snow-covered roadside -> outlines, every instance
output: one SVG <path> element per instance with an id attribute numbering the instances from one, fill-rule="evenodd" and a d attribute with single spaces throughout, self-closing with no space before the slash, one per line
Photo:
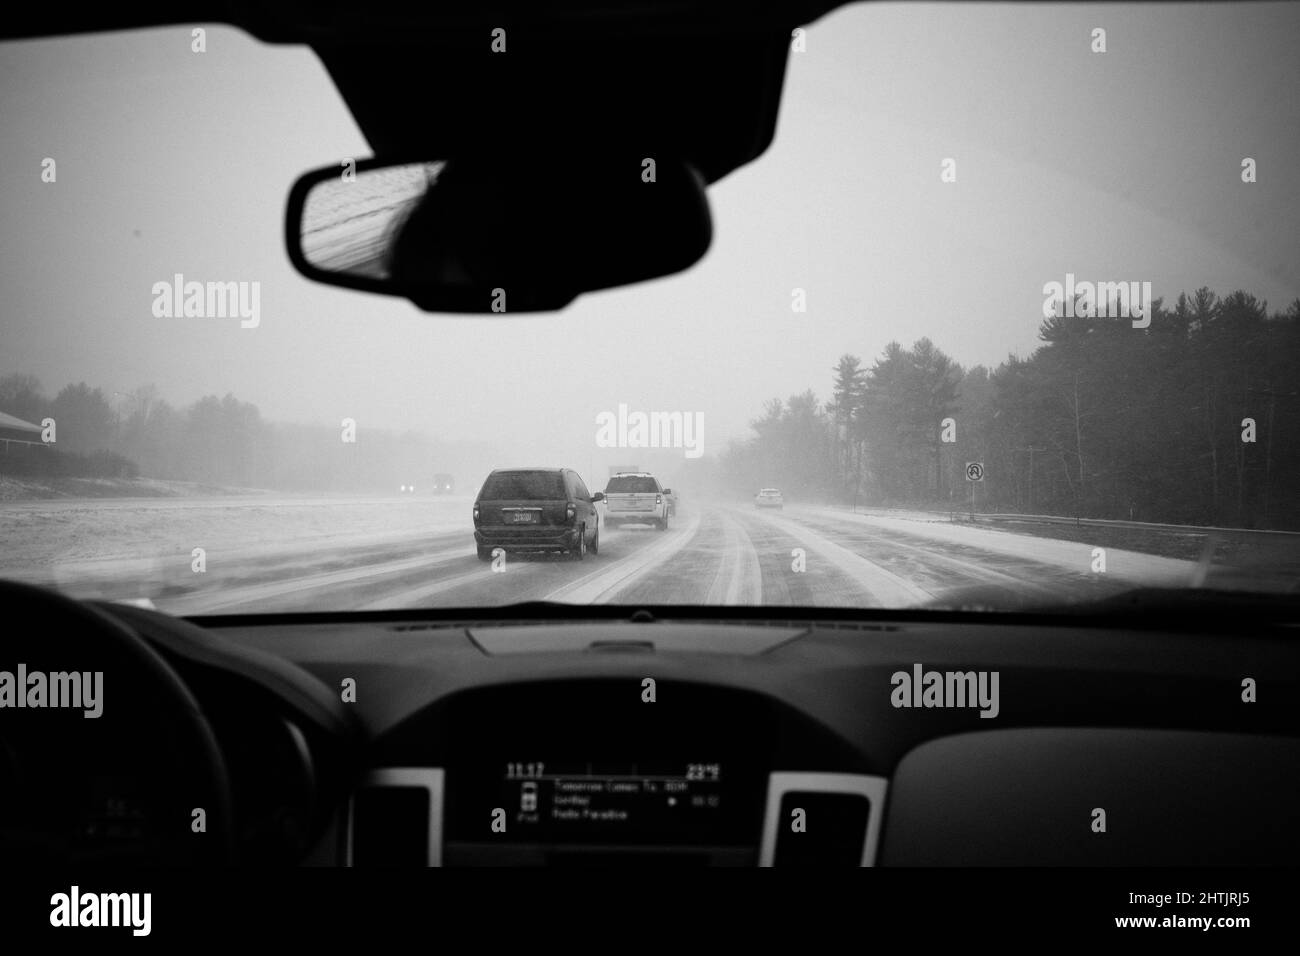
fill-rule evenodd
<path id="1" fill-rule="evenodd" d="M 111 577 L 135 580 L 157 577 L 164 569 L 180 566 L 188 570 L 193 549 L 203 548 L 209 561 L 233 562 L 344 550 L 459 531 L 471 534 L 470 499 L 459 496 L 435 499 L 355 499 L 331 497 L 283 499 L 252 497 L 129 499 L 0 503 L 0 576 L 64 583 L 87 577 Z"/>
<path id="2" fill-rule="evenodd" d="M 1094 545 L 949 522 L 928 514 L 919 514 L 915 517 L 883 516 L 849 512 L 831 508 L 801 506 L 787 510 L 801 510 L 865 524 L 883 531 L 905 534 L 952 546 L 967 547 L 1047 564 L 1074 571 L 1091 571 Z M 1195 562 L 1113 548 L 1105 548 L 1105 573 L 1110 577 L 1148 586 L 1182 586 L 1191 582 L 1196 568 Z"/>

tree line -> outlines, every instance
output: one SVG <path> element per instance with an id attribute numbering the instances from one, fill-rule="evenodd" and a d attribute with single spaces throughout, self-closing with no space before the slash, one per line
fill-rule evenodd
<path id="1" fill-rule="evenodd" d="M 345 428 L 272 422 L 264 419 L 256 405 L 230 395 L 209 395 L 179 409 L 162 398 L 152 384 L 127 392 L 110 392 L 81 383 L 69 384 L 50 398 L 34 376 L 18 373 L 0 378 L 0 410 L 37 425 L 45 418 L 55 419 L 56 441 L 52 447 L 23 450 L 16 446 L 0 456 L 0 471 L 23 474 L 119 478 L 146 477 L 228 487 L 313 491 L 396 491 L 401 484 L 429 483 L 436 471 L 456 471 L 455 463 L 477 456 L 478 451 L 432 440 L 423 434 L 358 426 L 355 442 L 344 442 Z"/>
<path id="2" fill-rule="evenodd" d="M 1222 298 L 1203 287 L 1167 309 L 1160 298 L 1152 303 L 1150 327 L 1137 329 L 1126 319 L 1052 316 L 1041 323 L 1036 350 L 1026 358 L 1010 356 L 995 369 L 962 367 L 926 337 L 907 347 L 892 341 L 868 368 L 857 356 L 844 354 L 833 368 L 829 401 L 820 401 L 813 391 L 766 403 L 749 439 L 729 445 L 719 469 L 733 491 L 774 484 L 796 499 L 893 507 L 970 508 L 966 463 L 982 462 L 985 477 L 975 490 L 976 510 L 1226 526 L 1300 529 L 1300 299 L 1278 314 L 1242 290 Z"/>

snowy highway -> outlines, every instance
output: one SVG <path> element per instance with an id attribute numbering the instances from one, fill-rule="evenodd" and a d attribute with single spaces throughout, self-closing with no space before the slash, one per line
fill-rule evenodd
<path id="1" fill-rule="evenodd" d="M 64 501 L 13 503 L 0 507 L 0 529 L 11 546 L 0 561 L 0 576 L 59 586 L 80 596 L 132 601 L 147 597 L 160 610 L 182 615 L 319 610 L 482 607 L 537 600 L 571 603 L 904 607 L 935 603 L 1046 604 L 1103 596 L 1136 586 L 1183 584 L 1194 570 L 1191 562 L 1109 548 L 1104 572 L 1099 572 L 1090 545 L 922 518 L 884 517 L 810 506 L 761 511 L 735 502 L 684 504 L 667 531 L 637 526 L 601 529 L 599 552 L 580 561 L 561 555 L 507 555 L 503 560 L 484 563 L 475 558 L 468 496 L 429 499 L 259 498 L 122 500 L 113 503 Z"/>

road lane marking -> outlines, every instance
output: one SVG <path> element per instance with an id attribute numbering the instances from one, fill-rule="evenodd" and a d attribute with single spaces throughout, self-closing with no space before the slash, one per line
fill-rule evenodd
<path id="1" fill-rule="evenodd" d="M 388 576 L 442 563 L 473 553 L 473 547 L 459 547 L 413 558 L 401 559 L 386 562 L 257 584 L 213 591 L 203 591 L 170 599 L 162 598 L 158 601 L 160 608 L 171 614 L 191 615 L 209 613 L 218 610 L 272 599 L 304 591 L 350 584 L 370 578 Z"/>
<path id="2" fill-rule="evenodd" d="M 725 539 L 718 568 L 705 599 L 706 604 L 733 606 L 750 605 L 757 606 L 762 605 L 762 577 L 756 549 L 751 538 L 734 515 L 719 511 L 718 515 Z"/>
<path id="3" fill-rule="evenodd" d="M 382 610 L 404 610 L 426 606 L 429 597 L 455 589 L 470 583 L 483 581 L 484 575 L 493 573 L 488 566 L 484 565 L 448 578 L 391 593 L 363 604 L 357 610 L 365 611 Z M 473 554 L 473 549 L 466 553 Z"/>
<path id="4" fill-rule="evenodd" d="M 959 525 L 941 521 L 915 522 L 900 518 L 884 518 L 866 515 L 849 515 L 861 523 L 885 531 L 892 528 L 936 541 L 979 548 L 992 554 L 1016 557 L 1090 577 L 1093 544 L 1019 533 L 1007 530 Z M 1196 568 L 1197 562 L 1117 548 L 1106 548 L 1108 569 L 1105 578 L 1157 586 L 1177 587 L 1186 585 Z M 904 522 L 917 528 L 901 528 Z"/>
<path id="5" fill-rule="evenodd" d="M 997 548 L 988 547 L 984 541 L 952 539 L 915 532 L 910 528 L 894 528 L 870 516 L 853 515 L 860 520 L 854 522 L 884 540 L 889 546 L 919 554 L 932 562 L 953 567 L 983 583 L 1010 586 L 1014 592 L 1022 594 L 1027 591 L 1033 591 L 1047 597 L 1060 598 L 1061 587 L 1028 579 L 1025 575 L 1002 571 L 977 562 L 978 559 L 963 558 L 940 550 L 946 547 L 968 547 L 987 552 L 986 560 L 1010 556 L 1049 568 L 1071 572 L 1082 579 L 1091 575 L 1086 563 L 1081 567 L 1063 567 L 1051 561 L 1045 561 L 1026 551 L 1032 540 L 1025 542 L 1026 547 Z M 928 546 L 899 540 L 889 534 L 891 530 L 898 534 L 930 539 L 932 543 Z M 814 509 L 809 509 L 810 517 L 827 520 L 831 515 L 823 516 Z M 1090 556 L 1091 545 L 1079 545 L 1078 553 Z"/>
<path id="6" fill-rule="evenodd" d="M 835 568 L 851 578 L 870 595 L 877 606 L 898 608 L 925 603 L 936 599 L 933 593 L 899 576 L 857 553 L 831 541 L 820 532 L 804 524 L 768 513 L 755 511 L 745 513 L 774 526 L 793 538 L 812 552 L 821 554 L 833 562 Z"/>
<path id="7" fill-rule="evenodd" d="M 614 562 L 608 566 L 558 588 L 547 595 L 545 599 L 582 605 L 609 602 L 612 597 L 632 583 L 634 579 L 660 564 L 682 549 L 697 530 L 700 522 L 699 514 L 695 513 L 688 518 L 685 525 L 676 522 L 668 532 L 657 532 L 664 539 Z"/>

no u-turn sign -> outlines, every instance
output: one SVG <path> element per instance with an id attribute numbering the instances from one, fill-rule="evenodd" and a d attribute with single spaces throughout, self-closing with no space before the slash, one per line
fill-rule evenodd
<path id="1" fill-rule="evenodd" d="M 966 480 L 973 482 L 982 482 L 984 479 L 984 464 L 981 462 L 966 462 Z"/>

